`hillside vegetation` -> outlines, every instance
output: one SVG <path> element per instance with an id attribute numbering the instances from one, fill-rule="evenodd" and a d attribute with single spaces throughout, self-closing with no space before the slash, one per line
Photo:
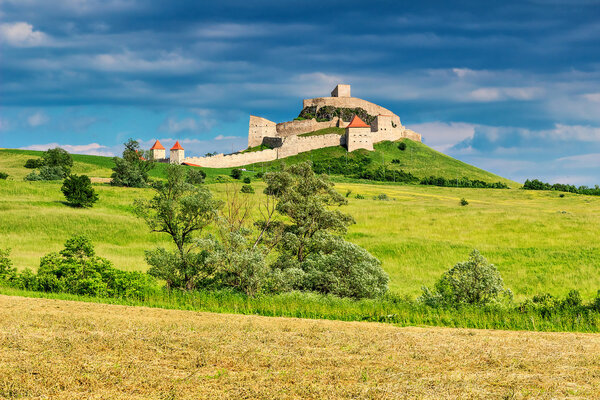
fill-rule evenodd
<path id="1" fill-rule="evenodd" d="M 391 279 L 390 288 L 395 294 L 417 296 L 422 285 L 431 286 L 440 275 L 456 262 L 464 260 L 474 247 L 499 268 L 507 287 L 513 290 L 517 300 L 542 292 L 563 296 L 571 289 L 579 289 L 585 298 L 591 299 L 600 287 L 600 245 L 596 238 L 600 221 L 600 198 L 567 193 L 562 199 L 556 192 L 491 189 L 446 188 L 414 185 L 364 184 L 340 180 L 335 187 L 343 194 L 348 194 L 349 205 L 343 209 L 356 219 L 357 224 L 350 227 L 349 240 L 365 248 L 381 260 Z M 34 153 L 18 151 L 0 151 L 0 171 L 8 171 L 12 180 L 0 181 L 0 209 L 3 213 L 0 228 L 0 247 L 12 247 L 11 257 L 18 268 L 37 268 L 40 256 L 59 249 L 72 234 L 86 234 L 93 240 L 98 254 L 109 259 L 120 269 L 146 271 L 143 251 L 159 245 L 171 246 L 164 236 L 149 233 L 147 227 L 131 213 L 133 200 L 152 196 L 149 189 L 129 189 L 94 184 L 100 199 L 92 209 L 75 209 L 65 206 L 59 182 L 24 182 L 20 179 L 29 172 L 22 164 Z M 75 156 L 74 172 L 107 177 L 111 174 L 105 157 Z M 206 170 L 213 182 L 228 170 Z M 224 184 L 208 184 L 218 197 L 224 193 Z M 254 180 L 256 201 L 262 194 L 263 182 Z M 465 207 L 458 205 L 461 198 L 468 198 L 469 205 Z M 385 193 L 387 201 L 373 199 Z M 162 164 L 153 173 L 159 176 Z"/>
<path id="2" fill-rule="evenodd" d="M 600 337 L 595 334 L 514 332 L 435 328 L 401 328 L 372 323 L 353 323 L 204 313 L 41 299 L 0 296 L 0 398 L 58 398 L 62 399 L 105 398 L 147 399 L 250 398 L 256 399 L 341 398 L 389 399 L 398 398 L 439 399 L 474 398 L 499 399 L 562 398 L 598 398 L 600 394 Z"/>

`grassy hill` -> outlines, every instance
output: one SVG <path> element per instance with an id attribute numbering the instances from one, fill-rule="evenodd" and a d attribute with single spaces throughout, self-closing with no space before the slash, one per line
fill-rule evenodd
<path id="1" fill-rule="evenodd" d="M 542 291 L 563 296 L 571 289 L 578 288 L 586 298 L 592 297 L 600 287 L 600 244 L 596 238 L 600 224 L 600 197 L 567 194 L 562 198 L 555 192 L 512 189 L 480 189 L 435 187 L 415 185 L 365 184 L 339 180 L 335 186 L 343 194 L 349 193 L 349 205 L 343 209 L 357 220 L 357 224 L 350 228 L 348 239 L 364 247 L 380 259 L 391 278 L 390 287 L 393 292 L 414 297 L 420 293 L 421 286 L 430 285 L 446 270 L 455 263 L 466 259 L 471 249 L 477 248 L 499 269 L 506 283 L 520 300 Z M 113 261 L 117 267 L 126 270 L 146 270 L 143 251 L 158 245 L 171 246 L 163 235 L 149 233 L 146 226 L 132 214 L 132 203 L 135 198 L 152 196 L 151 190 L 119 188 L 103 184 L 94 184 L 101 200 L 91 209 L 76 209 L 65 206 L 59 182 L 25 182 L 21 180 L 29 171 L 22 166 L 27 158 L 39 153 L 1 150 L 0 155 L 0 171 L 8 171 L 12 180 L 0 181 L 0 247 L 11 247 L 15 266 L 36 268 L 40 257 L 49 252 L 59 250 L 70 234 L 85 233 L 96 243 L 97 253 Z M 89 156 L 75 156 L 75 172 L 108 177 L 110 158 Z M 221 196 L 225 188 L 223 184 L 210 183 L 209 188 Z M 206 169 L 212 177 L 227 173 L 226 169 L 217 171 Z M 263 183 L 254 180 L 258 201 Z M 390 201 L 373 200 L 375 196 L 385 193 Z M 458 200 L 464 197 L 469 201 L 468 207 L 461 207 Z M 354 198 L 358 194 L 365 199 Z"/>
<path id="2" fill-rule="evenodd" d="M 380 324 L 218 314 L 54 300 L 0 296 L 0 382 L 0 398 L 37 398 L 218 399 L 241 398 L 265 399 L 368 398 L 386 399 L 399 398 L 440 399 L 473 398 L 499 399 L 558 398 L 595 398 L 599 396 L 598 352 L 600 337 L 594 334 L 519 332 L 434 328 L 401 328 Z"/>

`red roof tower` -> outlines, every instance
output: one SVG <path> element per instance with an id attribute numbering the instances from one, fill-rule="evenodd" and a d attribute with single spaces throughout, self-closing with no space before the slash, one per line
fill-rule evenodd
<path id="1" fill-rule="evenodd" d="M 348 128 L 364 128 L 371 127 L 368 125 L 363 121 L 356 115 L 354 115 L 351 121 L 347 127 Z"/>
<path id="2" fill-rule="evenodd" d="M 165 150 L 164 146 L 158 141 L 160 140 L 156 140 L 156 141 L 153 146 L 152 146 L 150 150 Z"/>
<path id="3" fill-rule="evenodd" d="M 184 150 L 182 146 L 180 145 L 178 141 L 176 141 L 176 142 L 170 150 Z"/>

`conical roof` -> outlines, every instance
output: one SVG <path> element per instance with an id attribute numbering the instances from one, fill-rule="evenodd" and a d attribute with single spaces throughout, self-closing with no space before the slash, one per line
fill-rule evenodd
<path id="1" fill-rule="evenodd" d="M 354 115 L 351 121 L 347 127 L 348 128 L 360 128 L 371 127 L 368 125 L 363 121 L 356 115 Z"/>
<path id="2" fill-rule="evenodd" d="M 176 141 L 176 142 L 172 148 L 169 150 L 184 150 L 182 146 L 180 145 L 178 141 Z"/>
<path id="3" fill-rule="evenodd" d="M 153 146 L 152 146 L 150 150 L 165 150 L 164 146 L 158 141 L 160 140 L 156 140 L 156 141 Z"/>

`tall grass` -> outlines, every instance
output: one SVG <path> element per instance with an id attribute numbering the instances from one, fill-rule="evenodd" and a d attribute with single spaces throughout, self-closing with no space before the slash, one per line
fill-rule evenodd
<path id="1" fill-rule="evenodd" d="M 268 295 L 253 297 L 230 291 L 197 291 L 189 292 L 169 291 L 149 292 L 141 299 L 102 298 L 81 296 L 59 293 L 47 293 L 0 287 L 0 294 L 30 297 L 80 301 L 171 309 L 223 313 L 316 319 L 325 319 L 347 321 L 364 321 L 388 323 L 400 326 L 435 326 L 486 329 L 576 332 L 600 332 L 600 313 L 588 310 L 581 312 L 566 310 L 550 314 L 533 311 L 520 312 L 516 309 L 495 307 L 464 307 L 457 309 L 432 308 L 394 296 L 389 296 L 383 299 L 353 300 L 321 295 L 294 292 L 277 295 Z"/>

